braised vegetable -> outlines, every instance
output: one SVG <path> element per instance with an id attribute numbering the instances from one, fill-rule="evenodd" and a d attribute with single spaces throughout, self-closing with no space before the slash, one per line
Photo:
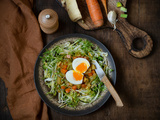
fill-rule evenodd
<path id="1" fill-rule="evenodd" d="M 62 68 L 61 71 L 61 73 L 65 74 L 67 71 L 67 70 Z"/>
<path id="2" fill-rule="evenodd" d="M 89 74 L 88 72 L 88 75 L 89 77 L 93 75 L 91 71 Z"/>
<path id="3" fill-rule="evenodd" d="M 84 84 L 82 84 L 81 87 L 84 88 L 87 86 Z"/>
<path id="4" fill-rule="evenodd" d="M 79 89 L 81 88 L 81 84 L 76 85 L 78 90 Z"/>
<path id="5" fill-rule="evenodd" d="M 65 86 L 61 86 L 61 89 L 65 89 L 66 87 Z"/>
<path id="6" fill-rule="evenodd" d="M 91 66 L 92 71 L 93 70 L 97 69 L 96 68 L 96 67 L 93 63 Z"/>
<path id="7" fill-rule="evenodd" d="M 65 89 L 66 93 L 69 93 L 70 92 L 70 88 L 66 88 L 68 89 Z"/>
<path id="8" fill-rule="evenodd" d="M 82 80 L 86 83 L 89 82 L 89 78 L 85 77 L 84 76 L 84 80 Z"/>
<path id="9" fill-rule="evenodd" d="M 94 70 L 90 71 L 93 73 L 91 74 L 95 74 L 95 71 Z"/>
<path id="10" fill-rule="evenodd" d="M 75 85 L 71 87 L 73 88 L 71 89 L 76 90 L 77 88 L 77 86 Z"/>

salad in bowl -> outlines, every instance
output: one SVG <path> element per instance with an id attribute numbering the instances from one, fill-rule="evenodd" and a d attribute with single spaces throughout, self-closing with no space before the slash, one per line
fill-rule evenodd
<path id="1" fill-rule="evenodd" d="M 72 107 L 76 107 L 79 105 L 83 105 L 94 102 L 100 95 L 100 93 L 106 89 L 105 85 L 100 81 L 95 71 L 96 68 L 94 64 L 92 64 L 92 60 L 97 60 L 107 75 L 109 71 L 113 71 L 109 67 L 106 59 L 108 54 L 107 52 L 104 52 L 97 46 L 91 43 L 90 41 L 79 38 L 80 39 L 77 39 L 73 42 L 66 42 L 63 44 L 57 45 L 51 49 L 47 50 L 44 52 L 42 58 L 41 56 L 42 61 L 42 65 L 44 73 L 44 80 L 45 84 L 49 89 L 50 90 L 46 93 L 58 98 L 58 103 L 60 103 L 59 107 L 63 107 L 67 106 Z"/>
<path id="2" fill-rule="evenodd" d="M 96 67 L 92 62 L 96 60 L 114 85 L 116 81 L 116 70 L 114 61 L 110 53 L 106 47 L 101 43 L 97 40 L 92 37 L 82 34 L 70 34 L 68 35 L 60 36 L 52 41 L 43 48 L 38 57 L 35 66 L 34 75 L 34 79 L 37 91 L 42 99 L 49 107 L 58 112 L 62 113 L 66 115 L 76 116 L 83 115 L 90 113 L 96 110 L 102 106 L 106 102 L 110 96 L 108 90 L 104 84 L 100 80 L 98 76 L 95 71 Z"/>

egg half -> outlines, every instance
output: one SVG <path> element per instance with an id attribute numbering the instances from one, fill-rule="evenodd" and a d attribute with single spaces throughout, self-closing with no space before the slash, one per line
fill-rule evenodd
<path id="1" fill-rule="evenodd" d="M 87 59 L 83 58 L 77 58 L 73 60 L 72 65 L 72 66 L 75 71 L 79 71 L 81 73 L 85 73 L 90 66 L 90 64 Z"/>
<path id="2" fill-rule="evenodd" d="M 66 78 L 70 83 L 75 84 L 82 84 L 83 80 L 83 76 L 85 76 L 83 74 L 79 72 L 74 70 L 69 70 L 71 71 L 67 71 L 66 76 Z"/>
<path id="3" fill-rule="evenodd" d="M 77 58 L 73 60 L 72 65 L 72 66 L 74 70 L 71 70 L 66 73 L 66 78 L 70 83 L 75 84 L 82 84 L 83 80 L 83 75 L 84 77 L 83 73 L 85 73 L 90 66 L 90 63 L 88 62 L 89 61 L 83 58 Z"/>

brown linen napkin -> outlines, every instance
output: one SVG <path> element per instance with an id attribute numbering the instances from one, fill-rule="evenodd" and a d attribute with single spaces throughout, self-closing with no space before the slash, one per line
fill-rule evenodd
<path id="1" fill-rule="evenodd" d="M 48 120 L 47 108 L 45 104 L 41 100 L 35 88 L 34 79 L 33 80 L 34 67 L 36 59 L 39 53 L 42 48 L 42 40 L 39 26 L 37 20 L 32 11 L 33 1 L 29 0 L 0 0 L 0 77 L 4 80 L 5 84 L 8 89 L 8 93 L 7 100 L 10 111 L 13 119 L 24 120 L 40 120 L 38 119 L 44 120 Z"/>

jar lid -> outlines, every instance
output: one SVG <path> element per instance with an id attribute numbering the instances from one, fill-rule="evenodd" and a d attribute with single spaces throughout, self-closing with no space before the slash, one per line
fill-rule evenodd
<path id="1" fill-rule="evenodd" d="M 39 20 L 40 25 L 46 28 L 50 28 L 54 27 L 57 23 L 58 19 L 58 15 L 57 14 L 54 10 L 50 9 L 46 9 L 42 11 L 41 11 L 38 17 L 38 22 Z"/>

